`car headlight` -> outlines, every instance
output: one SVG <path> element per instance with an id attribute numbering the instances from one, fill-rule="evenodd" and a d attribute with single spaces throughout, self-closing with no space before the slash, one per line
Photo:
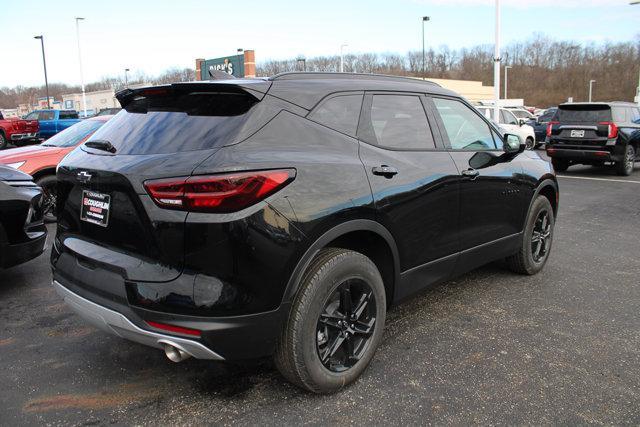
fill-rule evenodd
<path id="1" fill-rule="evenodd" d="M 15 169 L 18 169 L 26 163 L 26 161 L 20 161 L 22 162 L 10 163 L 5 165 L 11 167 Z"/>

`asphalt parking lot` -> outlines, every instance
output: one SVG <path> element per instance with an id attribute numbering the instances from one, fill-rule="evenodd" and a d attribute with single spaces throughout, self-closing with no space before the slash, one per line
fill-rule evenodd
<path id="1" fill-rule="evenodd" d="M 307 394 L 288 384 L 268 361 L 243 366 L 212 363 L 190 359 L 177 365 L 167 360 L 162 352 L 112 337 L 87 326 L 63 305 L 51 287 L 48 254 L 0 275 L 0 425 L 31 424 L 283 424 L 563 424 L 640 424 L 640 163 L 631 177 L 619 177 L 611 172 L 588 167 L 573 167 L 560 179 L 561 205 L 551 257 L 543 273 L 532 277 L 517 276 L 494 264 L 430 289 L 390 312 L 384 339 L 371 366 L 355 385 L 331 397 Z"/>

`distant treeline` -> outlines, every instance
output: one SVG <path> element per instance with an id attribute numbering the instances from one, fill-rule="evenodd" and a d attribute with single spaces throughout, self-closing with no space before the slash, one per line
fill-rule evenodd
<path id="1" fill-rule="evenodd" d="M 594 100 L 620 100 L 633 101 L 640 71 L 640 33 L 633 42 L 592 44 L 584 45 L 569 41 L 556 41 L 540 35 L 524 42 L 510 44 L 503 51 L 502 65 L 510 65 L 508 86 L 510 98 L 524 98 L 527 105 L 544 107 L 558 104 L 573 96 L 575 101 L 587 101 L 589 80 L 596 80 L 593 94 Z M 433 78 L 444 78 L 481 81 L 487 85 L 493 85 L 493 47 L 488 45 L 456 50 L 444 46 L 436 49 L 427 49 L 425 56 L 425 76 Z M 404 55 L 365 53 L 344 55 L 344 72 L 377 73 L 412 76 L 422 76 L 422 51 L 414 51 Z M 258 64 L 257 70 L 258 76 L 270 76 L 281 72 L 305 69 L 309 71 L 339 71 L 340 59 L 338 55 L 309 58 L 303 61 L 298 58 L 266 61 Z M 44 95 L 44 87 L 30 87 L 18 86 L 14 88 L 0 88 L 0 108 L 14 108 L 20 103 L 33 102 Z M 189 81 L 195 78 L 193 69 L 170 69 L 156 78 L 139 73 L 129 76 L 129 82 L 165 83 L 175 81 Z M 104 78 L 100 81 L 86 85 L 86 91 L 124 87 L 123 76 Z M 50 84 L 50 95 L 60 100 L 60 94 L 80 91 L 80 87 L 61 84 Z"/>

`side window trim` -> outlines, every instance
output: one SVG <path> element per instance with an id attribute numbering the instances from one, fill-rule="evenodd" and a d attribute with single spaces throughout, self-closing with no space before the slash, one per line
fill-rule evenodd
<path id="1" fill-rule="evenodd" d="M 443 145 L 441 138 L 439 128 L 436 133 L 437 122 L 426 102 L 425 93 L 411 92 L 383 91 L 365 91 L 357 134 L 358 139 L 363 142 L 378 148 L 389 151 L 408 152 L 426 152 L 441 151 L 446 149 Z M 373 95 L 385 95 L 414 96 L 418 98 L 425 113 L 428 127 L 431 133 L 435 148 L 396 148 L 379 145 L 372 126 L 371 113 L 373 102 Z"/>
<path id="2" fill-rule="evenodd" d="M 362 119 L 363 110 L 365 102 L 365 91 L 345 91 L 343 92 L 335 92 L 328 95 L 323 98 L 314 106 L 309 111 L 304 117 L 309 120 L 322 126 L 324 126 L 330 129 L 353 138 L 357 138 L 359 132 L 360 126 Z M 358 116 L 358 122 L 356 125 L 356 129 L 353 135 L 349 134 L 337 129 L 330 127 L 325 124 L 315 120 L 311 117 L 315 112 L 327 102 L 335 98 L 343 96 L 350 96 L 352 95 L 359 95 L 363 97 L 361 104 L 361 108 L 360 112 Z"/>
<path id="3" fill-rule="evenodd" d="M 438 98 L 447 100 L 460 102 L 469 108 L 487 124 L 491 133 L 499 136 L 504 144 L 504 138 L 501 131 L 497 128 L 479 112 L 472 106 L 462 98 L 451 97 L 443 95 L 437 95 L 428 95 L 427 97 L 435 112 L 437 109 L 433 100 L 434 98 Z M 444 124 L 439 114 L 435 114 L 437 123 L 442 139 L 447 151 L 464 152 L 469 152 L 464 150 L 452 148 L 448 135 L 444 127 Z M 503 152 L 503 150 L 498 148 L 496 142 L 494 141 L 496 148 L 489 150 L 484 150 L 482 151 L 495 152 Z"/>

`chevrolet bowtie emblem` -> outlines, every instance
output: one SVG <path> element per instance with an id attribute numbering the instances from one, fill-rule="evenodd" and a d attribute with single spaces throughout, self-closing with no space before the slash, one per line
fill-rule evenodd
<path id="1" fill-rule="evenodd" d="M 93 176 L 89 173 L 85 171 L 82 171 L 77 174 L 77 179 L 82 183 L 86 183 L 90 181 L 92 177 Z"/>

